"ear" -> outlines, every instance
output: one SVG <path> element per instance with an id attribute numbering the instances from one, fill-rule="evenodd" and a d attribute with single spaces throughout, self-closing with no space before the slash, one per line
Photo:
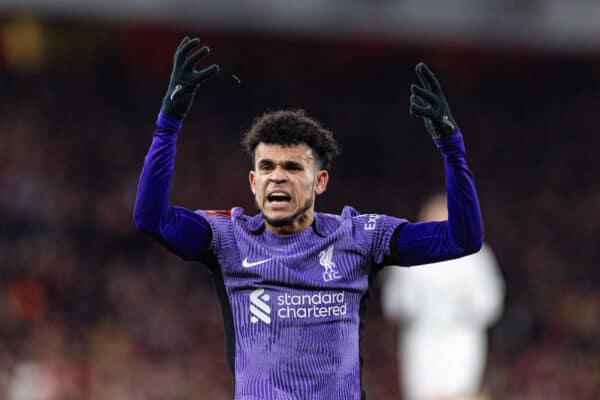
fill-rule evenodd
<path id="1" fill-rule="evenodd" d="M 322 194 L 326 189 L 328 183 L 329 177 L 328 171 L 326 170 L 319 170 L 317 173 L 316 177 L 315 186 L 315 193 L 318 195 Z"/>
<path id="2" fill-rule="evenodd" d="M 249 173 L 249 181 L 251 190 L 254 195 L 255 193 L 255 174 L 254 170 L 250 170 Z"/>

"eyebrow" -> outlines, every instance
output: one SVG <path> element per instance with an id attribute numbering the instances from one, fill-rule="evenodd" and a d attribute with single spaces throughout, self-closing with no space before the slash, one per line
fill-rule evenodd
<path id="1" fill-rule="evenodd" d="M 305 167 L 300 163 L 295 161 L 287 160 L 280 163 L 282 165 L 284 169 L 296 169 L 300 168 L 301 169 Z M 258 165 L 261 166 L 273 166 L 278 163 L 270 159 L 262 159 L 258 161 Z"/>

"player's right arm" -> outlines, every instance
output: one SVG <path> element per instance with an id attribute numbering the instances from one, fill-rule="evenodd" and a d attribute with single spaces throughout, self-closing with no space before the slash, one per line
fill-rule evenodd
<path id="1" fill-rule="evenodd" d="M 196 63 L 210 52 L 206 46 L 194 51 L 188 57 L 188 53 L 198 45 L 199 40 L 185 37 L 175 53 L 173 70 L 167 92 L 163 100 L 163 105 L 158 117 L 151 146 L 145 158 L 139 182 L 134 211 L 134 221 L 137 228 L 146 233 L 166 246 L 175 253 L 186 259 L 199 259 L 209 246 L 211 235 L 208 223 L 196 213 L 181 207 L 169 206 L 169 195 L 174 164 L 177 137 L 183 121 L 191 107 L 194 95 L 201 82 L 218 73 L 218 66 L 214 65 L 202 70 L 195 70 Z"/>

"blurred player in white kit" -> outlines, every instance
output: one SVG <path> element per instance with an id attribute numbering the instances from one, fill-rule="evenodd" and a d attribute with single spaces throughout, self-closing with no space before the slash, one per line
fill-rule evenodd
<path id="1" fill-rule="evenodd" d="M 382 285 L 382 305 L 386 319 L 399 323 L 400 333 L 398 343 L 400 378 L 404 400 L 470 400 L 478 398 L 486 362 L 488 329 L 499 317 L 502 311 L 505 287 L 494 254 L 488 245 L 484 244 L 483 248 L 476 254 L 452 260 L 409 268 L 396 267 L 386 268 Z M 442 194 L 431 198 L 424 206 L 419 217 L 420 221 L 435 221 L 447 219 L 446 198 Z"/>

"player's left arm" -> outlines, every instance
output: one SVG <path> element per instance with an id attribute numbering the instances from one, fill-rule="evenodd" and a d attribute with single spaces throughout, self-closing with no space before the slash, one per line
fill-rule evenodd
<path id="1" fill-rule="evenodd" d="M 433 73 L 422 62 L 416 66 L 416 72 L 422 85 L 411 85 L 410 110 L 411 114 L 421 117 L 424 121 L 427 130 L 440 150 L 444 159 L 448 215 L 448 220 L 439 222 L 407 223 L 398 228 L 392 237 L 390 245 L 393 261 L 400 265 L 413 265 L 431 263 L 464 256 L 480 251 L 483 241 L 483 225 L 479 203 L 473 176 L 467 165 L 465 148 L 462 135 L 458 126 L 450 111 L 448 104 L 441 90 L 441 86 Z"/>

